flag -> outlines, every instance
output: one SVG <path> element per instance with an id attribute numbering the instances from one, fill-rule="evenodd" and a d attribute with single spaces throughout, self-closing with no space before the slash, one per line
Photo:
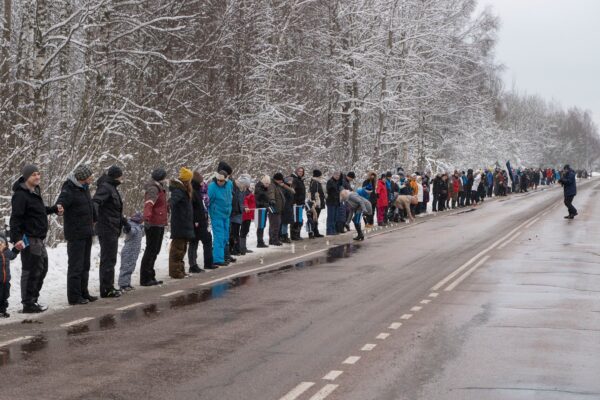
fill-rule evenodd
<path id="1" fill-rule="evenodd" d="M 255 223 L 257 227 L 257 229 L 264 229 L 266 225 L 267 219 L 267 209 L 265 208 L 259 208 L 255 209 Z"/>
<path id="2" fill-rule="evenodd" d="M 303 223 L 303 212 L 304 206 L 302 205 L 294 205 L 294 222 L 297 223 Z"/>

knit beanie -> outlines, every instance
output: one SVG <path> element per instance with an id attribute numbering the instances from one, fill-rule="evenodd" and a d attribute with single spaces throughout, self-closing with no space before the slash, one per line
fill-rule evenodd
<path id="1" fill-rule="evenodd" d="M 114 179 L 117 179 L 123 176 L 123 172 L 121 168 L 117 166 L 114 165 L 110 167 L 107 172 L 107 176 L 108 176 Z"/>
<path id="2" fill-rule="evenodd" d="M 347 177 L 352 179 L 356 179 L 356 175 L 355 172 L 351 171 L 347 173 Z"/>
<path id="3" fill-rule="evenodd" d="M 158 182 L 159 182 L 165 179 L 167 175 L 167 173 L 165 169 L 161 168 L 158 168 L 154 170 L 151 175 L 152 179 Z"/>
<path id="4" fill-rule="evenodd" d="M 284 179 L 284 177 L 282 173 L 279 172 L 275 174 L 274 173 L 273 180 L 278 181 L 283 181 Z"/>
<path id="5" fill-rule="evenodd" d="M 182 167 L 179 172 L 179 180 L 181 180 L 183 182 L 188 182 L 192 180 L 193 176 L 193 172 L 189 169 L 185 167 Z"/>
<path id="6" fill-rule="evenodd" d="M 32 174 L 36 172 L 39 172 L 39 168 L 36 165 L 32 164 L 27 164 L 29 165 L 25 165 L 22 169 L 22 175 L 25 181 L 27 181 Z"/>
<path id="7" fill-rule="evenodd" d="M 220 161 L 217 168 L 217 171 L 225 171 L 228 176 L 232 175 L 232 173 L 233 171 L 231 166 L 225 162 L 224 161 Z"/>
<path id="8" fill-rule="evenodd" d="M 84 164 L 82 164 L 77 166 L 73 172 L 73 174 L 76 180 L 80 181 L 84 181 L 91 177 L 93 173 L 91 169 L 88 165 Z"/>
<path id="9" fill-rule="evenodd" d="M 320 177 L 322 176 L 322 172 L 320 170 L 316 169 L 314 170 L 313 171 L 313 177 Z"/>

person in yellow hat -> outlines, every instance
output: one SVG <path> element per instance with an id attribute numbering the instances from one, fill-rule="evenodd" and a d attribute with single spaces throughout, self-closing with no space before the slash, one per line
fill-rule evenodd
<path id="1" fill-rule="evenodd" d="M 181 167 L 178 178 L 170 181 L 169 188 L 171 194 L 170 198 L 171 218 L 171 243 L 169 257 L 169 276 L 175 279 L 181 279 L 186 276 L 185 269 L 184 258 L 186 254 L 188 242 L 194 239 L 195 236 L 193 218 L 192 195 L 192 188 L 191 183 L 193 176 L 193 172 L 185 167 Z"/>

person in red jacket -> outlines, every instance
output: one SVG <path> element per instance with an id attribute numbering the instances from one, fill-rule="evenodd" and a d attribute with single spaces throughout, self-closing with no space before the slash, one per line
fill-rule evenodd
<path id="1" fill-rule="evenodd" d="M 249 186 L 244 193 L 245 195 L 243 206 L 244 210 L 242 218 L 243 221 L 240 233 L 240 251 L 241 255 L 245 255 L 247 253 L 253 253 L 253 251 L 247 248 L 247 236 L 250 230 L 250 227 L 255 215 L 256 203 L 254 192 L 254 185 Z"/>
<path id="2" fill-rule="evenodd" d="M 140 284 L 143 286 L 150 286 L 162 284 L 162 281 L 157 281 L 156 279 L 154 266 L 162 244 L 165 228 L 168 223 L 169 213 L 165 183 L 167 175 L 165 169 L 160 168 L 153 171 L 151 180 L 145 186 L 144 211 L 143 215 L 145 228 L 146 244 L 145 250 L 142 258 L 140 270 Z"/>
<path id="3" fill-rule="evenodd" d="M 377 182 L 377 186 L 376 190 L 377 196 L 377 215 L 378 225 L 384 226 L 387 224 L 384 222 L 385 218 L 385 214 L 389 205 L 387 189 L 386 182 L 386 175 L 382 174 L 380 179 Z"/>

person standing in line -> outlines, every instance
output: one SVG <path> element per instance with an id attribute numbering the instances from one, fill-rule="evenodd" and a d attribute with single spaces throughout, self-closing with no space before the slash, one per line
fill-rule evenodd
<path id="1" fill-rule="evenodd" d="M 124 227 L 127 233 L 130 228 L 126 218 L 123 215 L 123 202 L 117 187 L 122 183 L 123 170 L 117 166 L 111 166 L 106 173 L 99 178 L 97 182 L 97 190 L 93 197 L 98 218 L 96 229 L 101 249 L 100 256 L 100 296 L 103 298 L 115 298 L 121 296 L 121 292 L 114 287 L 115 268 L 117 260 L 118 248 L 118 240 Z"/>
<path id="2" fill-rule="evenodd" d="M 161 248 L 165 230 L 169 218 L 167 192 L 166 189 L 166 180 L 167 174 L 165 170 L 161 168 L 157 168 L 152 172 L 150 181 L 145 184 L 144 209 L 143 213 L 146 244 L 140 267 L 140 286 L 152 286 L 162 284 L 162 281 L 157 281 L 154 267 L 156 260 Z"/>
<path id="3" fill-rule="evenodd" d="M 304 181 L 305 173 L 305 169 L 302 167 L 298 167 L 295 172 L 291 176 L 292 180 L 292 184 L 291 186 L 294 191 L 293 202 L 295 206 L 293 211 L 295 216 L 298 209 L 303 210 L 306 200 L 306 187 Z M 296 241 L 302 240 L 301 234 L 303 222 L 297 220 L 292 224 L 291 235 L 291 240 Z"/>
<path id="4" fill-rule="evenodd" d="M 135 270 L 136 264 L 140 254 L 142 239 L 144 235 L 143 220 L 143 216 L 140 212 L 136 212 L 130 217 L 128 221 L 130 228 L 125 237 L 124 245 L 121 251 L 121 263 L 118 283 L 121 292 L 128 292 L 134 290 L 134 288 L 131 284 L 131 276 Z"/>
<path id="5" fill-rule="evenodd" d="M 323 177 L 321 170 L 315 169 L 309 185 L 310 199 L 312 203 L 311 208 L 311 218 L 312 238 L 320 238 L 324 236 L 319 231 L 319 218 L 322 210 L 325 209 L 325 189 L 327 182 Z"/>
<path id="6" fill-rule="evenodd" d="M 96 210 L 89 189 L 92 182 L 92 170 L 86 165 L 78 165 L 63 185 L 57 203 L 61 205 L 64 210 L 64 235 L 67 242 L 68 267 L 67 274 L 67 298 L 70 305 L 80 305 L 95 301 L 98 297 L 90 295 L 88 287 L 91 258 L 91 251 L 94 233 L 94 226 L 97 220 Z"/>
<path id="7" fill-rule="evenodd" d="M 194 171 L 192 182 L 192 202 L 194 230 L 194 238 L 189 242 L 188 255 L 190 273 L 200 273 L 205 271 L 219 268 L 213 262 L 212 236 L 209 230 L 209 223 L 208 212 L 203 195 L 202 184 L 203 178 L 199 171 Z M 199 267 L 197 263 L 197 252 L 200 242 L 202 242 L 203 248 L 203 252 L 204 270 Z"/>
<path id="8" fill-rule="evenodd" d="M 242 218 L 242 224 L 240 232 L 240 247 L 241 255 L 245 255 L 254 252 L 248 249 L 247 244 L 247 237 L 250 231 L 251 224 L 255 217 L 256 202 L 254 192 L 255 189 L 251 183 L 244 192 L 244 204 L 243 202 L 244 212 Z M 249 176 L 247 178 L 251 180 Z"/>
<path id="9" fill-rule="evenodd" d="M 192 188 L 191 183 L 193 176 L 193 172 L 185 167 L 181 167 L 179 174 L 178 179 L 172 179 L 169 185 L 169 189 L 171 194 L 170 198 L 171 218 L 171 240 L 169 256 L 169 276 L 174 279 L 182 279 L 186 277 L 185 266 L 184 259 L 186 255 L 188 242 L 195 238 L 192 199 Z"/>
<path id="10" fill-rule="evenodd" d="M 254 193 L 257 212 L 257 218 L 255 222 L 257 229 L 257 248 L 265 248 L 269 247 L 264 241 L 264 233 L 267 215 L 267 211 L 270 206 L 271 199 L 269 193 L 269 189 L 271 185 L 271 178 L 266 175 L 261 178 L 261 180 L 256 184 Z"/>
<path id="11" fill-rule="evenodd" d="M 327 213 L 327 230 L 326 232 L 327 236 L 332 236 L 338 234 L 336 224 L 336 220 L 338 212 L 340 205 L 340 189 L 339 181 L 341 178 L 341 172 L 334 172 L 332 177 L 328 180 L 326 185 L 327 195 L 326 201 Z"/>
<path id="12" fill-rule="evenodd" d="M 10 266 L 10 261 L 14 260 L 18 255 L 20 251 L 15 248 L 9 250 L 8 241 L 4 234 L 0 234 L 0 318 L 9 318 L 10 314 L 6 312 L 9 304 L 8 300 L 10 296 L 10 290 L 11 286 L 10 283 L 11 279 Z"/>
<path id="13" fill-rule="evenodd" d="M 213 238 L 213 264 L 219 266 L 225 266 L 229 264 L 231 260 L 227 258 L 229 252 L 226 248 L 229 246 L 230 232 L 230 219 L 232 210 L 233 188 L 233 184 L 228 178 L 229 175 L 225 169 L 221 169 L 208 187 L 209 203 L 209 213 L 212 226 Z"/>
<path id="14" fill-rule="evenodd" d="M 21 251 L 21 262 L 22 266 L 21 279 L 21 295 L 23 307 L 22 313 L 40 313 L 46 311 L 47 307 L 40 305 L 38 300 L 48 268 L 48 257 L 45 245 L 45 240 L 48 230 L 48 215 L 53 214 L 63 215 L 63 208 L 59 205 L 49 207 L 45 205 L 40 188 L 41 176 L 38 166 L 32 165 L 27 165 L 23 167 L 21 176 L 13 185 L 13 195 L 11 199 L 10 236 L 17 250 Z"/>

